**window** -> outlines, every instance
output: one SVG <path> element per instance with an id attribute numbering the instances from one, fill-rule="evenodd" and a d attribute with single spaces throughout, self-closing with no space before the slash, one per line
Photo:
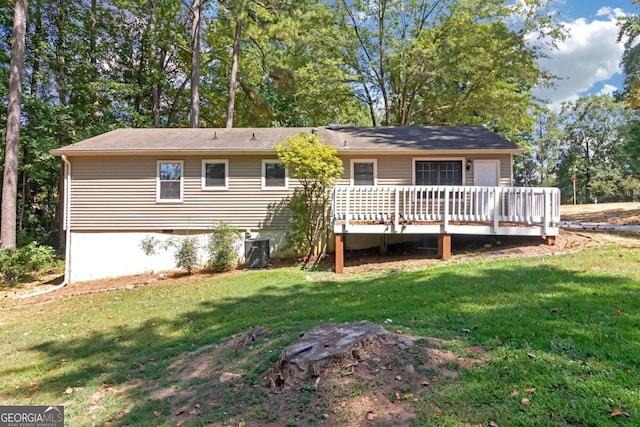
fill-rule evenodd
<path id="1" fill-rule="evenodd" d="M 202 190 L 228 190 L 228 160 L 202 160 Z"/>
<path id="2" fill-rule="evenodd" d="M 372 186 L 377 184 L 377 162 L 374 158 L 373 160 L 351 160 L 351 185 L 368 185 Z"/>
<path id="3" fill-rule="evenodd" d="M 415 160 L 415 185 L 462 185 L 462 161 L 455 160 L 449 161 Z"/>
<path id="4" fill-rule="evenodd" d="M 288 188 L 288 174 L 286 169 L 280 161 L 274 160 L 262 160 L 262 189 L 272 190 L 271 189 L 279 190 Z"/>
<path id="5" fill-rule="evenodd" d="M 156 197 L 158 202 L 182 202 L 183 167 L 183 161 L 158 161 L 157 178 L 157 192 Z"/>

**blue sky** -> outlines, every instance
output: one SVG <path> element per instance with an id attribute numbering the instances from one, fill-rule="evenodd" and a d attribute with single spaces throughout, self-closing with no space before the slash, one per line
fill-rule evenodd
<path id="1" fill-rule="evenodd" d="M 609 93 L 622 88 L 623 76 L 620 69 L 620 61 L 624 47 L 616 42 L 618 27 L 616 26 L 617 18 L 625 14 L 640 12 L 640 8 L 632 4 L 630 0 L 557 0 L 555 4 L 558 14 L 558 19 L 567 30 L 569 37 L 558 45 L 558 49 L 549 52 L 549 57 L 540 60 L 540 65 L 560 78 L 555 88 L 537 90 L 536 95 L 547 100 L 552 108 L 558 109 L 563 101 L 572 101 L 583 95 L 595 93 Z"/>

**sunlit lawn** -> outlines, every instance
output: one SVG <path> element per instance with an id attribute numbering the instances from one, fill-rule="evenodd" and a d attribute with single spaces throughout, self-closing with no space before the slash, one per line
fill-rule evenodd
<path id="1" fill-rule="evenodd" d="M 501 426 L 582 425 L 589 426 L 640 425 L 640 255 L 637 250 L 605 247 L 585 252 L 551 257 L 444 265 L 420 271 L 337 276 L 327 272 L 305 272 L 292 268 L 244 273 L 156 284 L 144 288 L 76 297 L 39 304 L 2 308 L 2 342 L 0 353 L 0 404 L 64 404 L 67 426 L 112 425 L 175 425 L 166 402 L 148 399 L 148 385 L 163 379 L 178 355 L 221 340 L 255 325 L 269 325 L 271 334 L 294 340 L 298 334 L 318 322 L 368 320 L 379 323 L 392 319 L 391 327 L 413 335 L 445 338 L 451 350 L 462 353 L 465 346 L 482 345 L 488 349 L 488 362 L 462 371 L 459 379 L 437 384 L 417 402 L 419 425 L 486 426 L 492 421 Z M 226 412 L 229 419 L 235 415 L 231 406 Z M 618 409 L 625 414 L 610 416 Z"/>

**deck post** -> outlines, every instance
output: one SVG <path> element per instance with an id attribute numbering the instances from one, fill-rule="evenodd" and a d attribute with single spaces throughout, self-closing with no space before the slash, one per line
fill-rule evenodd
<path id="1" fill-rule="evenodd" d="M 440 234 L 438 237 L 438 257 L 443 260 L 449 260 L 451 257 L 451 234 Z"/>
<path id="2" fill-rule="evenodd" d="M 556 240 L 556 236 L 547 235 L 545 238 L 546 244 L 550 246 L 551 246 L 555 245 Z"/>
<path id="3" fill-rule="evenodd" d="M 344 237 L 342 233 L 335 233 L 335 274 L 342 274 L 344 267 Z"/>
<path id="4" fill-rule="evenodd" d="M 493 218 L 493 233 L 497 235 L 499 227 L 500 209 L 500 196 L 499 187 L 495 187 L 494 190 L 494 195 Z"/>
<path id="5" fill-rule="evenodd" d="M 385 255 L 388 253 L 388 249 L 387 234 L 385 233 L 386 234 L 382 234 L 380 238 L 380 242 L 379 251 L 380 255 Z"/>
<path id="6" fill-rule="evenodd" d="M 444 214 L 443 221 L 443 230 L 446 234 L 449 230 L 449 214 L 450 216 L 449 209 L 449 192 L 447 192 L 445 187 L 444 196 L 444 209 L 443 216 Z"/>
<path id="7" fill-rule="evenodd" d="M 544 210 L 543 223 L 544 221 L 543 230 L 543 234 L 547 235 L 550 226 L 551 218 L 550 214 L 551 208 L 551 201 L 549 192 L 545 189 L 543 190 L 544 198 Z M 549 244 L 548 238 L 546 243 Z M 555 239 L 554 242 L 555 244 Z"/>
<path id="8" fill-rule="evenodd" d="M 395 186 L 395 203 L 394 207 L 393 220 L 394 230 L 397 230 L 400 222 L 399 217 L 399 188 Z"/>
<path id="9" fill-rule="evenodd" d="M 348 228 L 349 226 L 349 222 L 350 216 L 349 218 L 350 212 L 350 193 L 351 193 L 348 189 L 344 192 L 346 193 L 345 210 L 345 217 L 344 226 L 345 232 Z M 337 239 L 337 234 L 336 237 Z"/>

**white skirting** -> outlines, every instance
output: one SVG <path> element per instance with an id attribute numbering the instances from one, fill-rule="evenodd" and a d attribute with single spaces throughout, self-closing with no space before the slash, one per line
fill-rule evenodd
<path id="1" fill-rule="evenodd" d="M 182 234 L 167 234 L 160 232 L 71 232 L 70 240 L 69 265 L 69 283 L 139 274 L 176 270 L 174 254 L 176 249 L 172 247 L 165 249 L 161 243 L 153 255 L 146 255 L 141 248 L 141 242 L 146 238 L 151 237 L 163 243 L 170 239 L 181 239 L 187 236 Z M 293 254 L 283 250 L 286 242 L 286 230 L 269 230 L 267 231 L 254 231 L 250 233 L 250 238 L 269 238 L 270 242 L 271 256 L 283 258 Z M 236 245 L 239 257 L 242 261 L 244 257 L 243 233 Z M 197 237 L 202 248 L 206 242 L 207 236 L 206 232 L 190 232 Z M 207 257 L 201 249 L 200 260 L 204 263 Z"/>

